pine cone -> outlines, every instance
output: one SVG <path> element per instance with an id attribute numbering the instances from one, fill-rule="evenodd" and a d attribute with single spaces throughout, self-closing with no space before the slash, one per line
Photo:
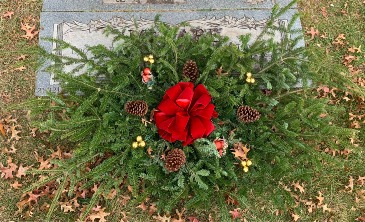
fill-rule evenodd
<path id="1" fill-rule="evenodd" d="M 181 149 L 174 149 L 170 151 L 169 152 L 165 158 L 165 167 L 168 171 L 173 172 L 177 171 L 184 165 L 186 161 L 186 157 L 184 151 Z"/>
<path id="2" fill-rule="evenodd" d="M 131 101 L 126 103 L 125 106 L 125 111 L 130 114 L 142 117 L 143 116 L 147 113 L 148 109 L 148 106 L 146 102 L 142 100 L 137 100 L 135 101 Z"/>
<path id="3" fill-rule="evenodd" d="M 260 117 L 261 115 L 257 110 L 252 108 L 253 107 L 245 106 L 240 106 L 237 110 L 237 116 L 240 121 L 247 123 L 253 122 L 257 121 Z"/>
<path id="4" fill-rule="evenodd" d="M 189 78 L 191 82 L 195 82 L 199 76 L 199 71 L 196 62 L 192 61 L 194 60 L 189 60 L 184 64 L 183 71 L 183 75 Z"/>

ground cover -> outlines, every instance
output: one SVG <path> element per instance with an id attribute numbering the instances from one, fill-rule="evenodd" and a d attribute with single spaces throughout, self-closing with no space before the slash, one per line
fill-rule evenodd
<path id="1" fill-rule="evenodd" d="M 351 138 L 348 146 L 329 147 L 325 144 L 313 144 L 314 152 L 319 152 L 320 163 L 325 166 L 321 171 L 314 172 L 310 179 L 295 181 L 288 181 L 288 177 L 283 179 L 282 186 L 268 187 L 259 192 L 260 184 L 248 184 L 252 188 L 244 205 L 236 206 L 232 197 L 227 199 L 231 204 L 229 208 L 208 210 L 204 212 L 187 212 L 180 217 L 174 213 L 175 221 L 193 220 L 207 221 L 210 214 L 212 218 L 219 216 L 223 210 L 229 211 L 237 220 L 260 221 L 349 221 L 354 220 L 365 221 L 364 209 L 365 205 L 364 186 L 365 181 L 362 163 L 364 156 L 364 143 L 365 137 L 364 128 L 364 54 L 361 47 L 364 43 L 365 13 L 365 2 L 323 1 L 304 1 L 299 4 L 306 35 L 306 43 L 310 53 L 311 68 L 322 84 L 310 96 L 329 99 L 329 103 L 342 112 L 334 121 L 350 128 L 359 130 L 359 138 Z M 33 192 L 33 201 L 29 201 L 29 195 L 25 198 L 30 204 L 21 201 L 22 189 L 32 181 L 37 180 L 38 176 L 23 176 L 24 168 L 42 169 L 53 168 L 49 159 L 67 158 L 69 150 L 66 144 L 47 144 L 47 134 L 39 134 L 29 123 L 27 110 L 21 111 L 12 111 L 5 108 L 25 100 L 33 95 L 37 57 L 35 53 L 37 42 L 38 19 L 41 1 L 0 1 L 1 19 L 1 34 L 0 41 L 2 50 L 0 54 L 1 65 L 0 76 L 0 108 L 4 137 L 0 140 L 2 172 L 0 197 L 0 215 L 7 220 L 23 220 L 36 221 L 44 219 L 49 206 L 48 196 L 37 197 L 38 193 Z M 130 195 L 127 190 L 114 204 L 103 203 L 93 209 L 90 219 L 104 218 L 109 221 L 119 221 L 127 216 L 130 221 L 162 220 L 163 216 L 158 216 L 154 208 L 154 203 L 147 201 L 137 203 L 130 200 Z M 59 212 L 53 217 L 53 221 L 75 221 L 76 213 L 61 214 L 73 210 L 69 203 L 60 203 Z M 280 192 L 289 198 L 281 198 L 276 195 L 271 195 L 271 190 Z M 358 84 L 349 90 L 350 82 Z M 119 213 L 112 209 L 123 209 Z M 278 203 L 282 203 L 282 207 L 278 208 Z M 18 208 L 24 208 L 21 213 Z"/>

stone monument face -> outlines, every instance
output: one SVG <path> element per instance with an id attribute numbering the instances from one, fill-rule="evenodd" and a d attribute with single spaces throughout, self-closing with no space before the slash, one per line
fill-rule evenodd
<path id="1" fill-rule="evenodd" d="M 283 0 L 279 2 L 272 0 L 221 0 L 217 1 L 213 0 L 65 0 L 61 1 L 45 0 L 43 10 L 41 14 L 41 25 L 44 29 L 40 32 L 40 37 L 50 37 L 68 42 L 82 50 L 86 50 L 86 46 L 91 46 L 102 44 L 110 48 L 114 47 L 112 41 L 112 36 L 106 37 L 103 33 L 106 27 L 110 26 L 117 29 L 126 30 L 125 35 L 132 31 L 142 31 L 151 27 L 154 23 L 155 16 L 160 15 L 161 21 L 174 25 L 184 22 L 188 23 L 190 27 L 182 27 L 180 32 L 190 32 L 194 38 L 198 38 L 201 34 L 208 33 L 219 34 L 224 36 L 228 36 L 233 44 L 239 44 L 238 36 L 250 33 L 254 39 L 258 35 L 259 35 L 271 13 L 271 8 L 274 3 L 288 4 L 291 0 Z M 48 90 L 57 93 L 61 90 L 58 82 L 54 80 L 53 76 L 41 70 L 37 73 L 36 96 L 44 96 Z M 55 51 L 57 44 L 40 40 L 40 45 L 49 51 L 60 55 L 71 56 L 75 56 L 74 51 L 67 49 L 68 50 Z M 294 8 L 290 10 L 277 21 L 277 25 L 286 26 L 291 17 L 298 11 Z M 283 37 L 283 33 L 275 32 L 275 39 L 279 40 Z M 301 28 L 299 19 L 296 24 L 297 28 Z M 66 71 L 71 70 L 72 67 L 65 67 Z M 135 25 L 137 21 L 138 29 Z"/>

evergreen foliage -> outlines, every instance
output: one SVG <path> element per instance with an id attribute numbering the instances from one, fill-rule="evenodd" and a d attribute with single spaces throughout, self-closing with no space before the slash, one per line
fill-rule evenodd
<path id="1" fill-rule="evenodd" d="M 77 58 L 45 54 L 45 58 L 54 61 L 46 70 L 55 74 L 62 84 L 63 93 L 29 102 L 40 129 L 51 131 L 50 140 L 56 142 L 60 140 L 74 144 L 73 158 L 67 160 L 57 161 L 58 169 L 49 173 L 52 177 L 29 188 L 41 186 L 54 178 L 59 179 L 61 189 L 70 181 L 71 186 L 81 182 L 87 187 L 99 182 L 101 187 L 90 202 L 90 209 L 103 192 L 108 193 L 111 188 L 124 189 L 127 184 L 133 186 L 133 197 L 140 200 L 148 196 L 155 200 L 160 210 L 171 211 L 180 204 L 188 208 L 200 208 L 209 209 L 214 202 L 224 209 L 226 195 L 232 195 L 242 202 L 248 190 L 257 185 L 278 184 L 282 180 L 309 178 L 313 170 L 322 167 L 315 156 L 319 155 L 310 144 L 324 141 L 338 145 L 354 135 L 354 131 L 329 124 L 338 111 L 327 105 L 327 101 L 311 97 L 308 83 L 311 77 L 306 65 L 306 53 L 304 48 L 298 46 L 301 37 L 291 39 L 290 35 L 297 35 L 299 30 L 292 30 L 293 18 L 288 27 L 276 27 L 275 22 L 291 5 L 281 9 L 275 7 L 264 31 L 257 39 L 251 39 L 250 35 L 242 36 L 240 46 L 229 44 L 228 38 L 206 34 L 195 40 L 188 34 L 178 37 L 180 26 L 171 27 L 157 20 L 154 27 L 142 33 L 134 32 L 127 36 L 118 30 L 108 29 L 106 34 L 113 35 L 116 47 L 112 50 L 101 45 L 88 47 L 89 55 L 62 41 L 54 40 L 60 49 L 70 48 L 77 54 Z M 179 142 L 171 143 L 161 139 L 154 124 L 144 124 L 139 117 L 128 114 L 124 109 L 125 104 L 131 101 L 144 100 L 152 110 L 158 105 L 168 88 L 185 79 L 182 73 L 184 65 L 189 60 L 195 61 L 200 73 L 195 84 L 204 84 L 212 96 L 219 117 L 212 120 L 216 128 L 211 135 L 183 148 Z M 248 173 L 244 173 L 239 162 L 229 150 L 221 157 L 213 142 L 215 138 L 226 138 L 230 150 L 234 144 L 240 142 L 249 146 L 252 150 L 247 154 L 254 164 Z M 165 169 L 162 155 L 172 148 L 182 148 L 186 156 L 186 162 L 178 172 L 170 172 Z M 261 116 L 256 122 L 244 123 L 237 120 L 237 108 L 245 104 L 258 110 Z M 146 66 L 142 58 L 150 53 L 155 57 L 155 63 L 150 65 L 155 79 L 151 90 L 141 81 L 141 72 Z M 144 148 L 131 148 L 136 136 L 142 136 L 146 144 Z M 279 42 L 273 41 L 273 30 L 279 30 L 288 34 Z M 102 162 L 88 172 L 82 168 L 101 158 Z M 249 72 L 256 81 L 252 83 L 245 81 Z M 75 67 L 69 72 L 65 72 L 64 66 Z M 294 88 L 299 81 L 303 83 L 303 88 Z M 151 155 L 146 151 L 149 146 L 153 150 Z M 263 89 L 270 90 L 270 95 L 263 93 Z M 56 207 L 51 204 L 50 214 Z M 320 117 L 325 112 L 327 117 Z M 71 187 L 69 195 L 73 195 Z"/>

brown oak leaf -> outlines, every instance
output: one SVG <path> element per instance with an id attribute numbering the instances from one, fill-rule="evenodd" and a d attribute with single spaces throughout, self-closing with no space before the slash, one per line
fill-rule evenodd
<path id="1" fill-rule="evenodd" d="M 18 71 L 22 72 L 26 70 L 27 68 L 24 66 L 20 66 L 22 67 L 15 68 L 14 71 Z"/>
<path id="2" fill-rule="evenodd" d="M 359 217 L 355 219 L 356 221 L 365 222 L 365 216 L 363 217 Z"/>
<path id="3" fill-rule="evenodd" d="M 17 181 L 13 182 L 15 183 L 10 184 L 11 187 L 15 189 L 20 189 L 21 186 L 22 188 L 22 184 L 21 184 Z"/>
<path id="4" fill-rule="evenodd" d="M 18 135 L 21 131 L 20 131 L 15 128 L 20 127 L 20 125 L 14 125 L 16 126 L 11 126 L 10 129 L 12 135 L 11 136 L 10 140 L 13 139 L 17 140 L 17 141 L 22 138 Z"/>
<path id="5" fill-rule="evenodd" d="M 96 219 L 99 219 L 98 222 L 105 222 L 107 221 L 105 217 L 111 214 L 106 212 L 105 213 L 105 208 L 102 208 L 101 210 L 97 212 L 90 215 L 89 216 L 88 218 L 93 222 L 95 222 Z"/>
<path id="6" fill-rule="evenodd" d="M 327 11 L 326 7 L 322 7 L 321 10 L 322 15 L 323 17 L 327 17 L 328 12 Z"/>
<path id="7" fill-rule="evenodd" d="M 41 159 L 37 161 L 41 164 L 40 165 L 38 169 L 41 170 L 46 169 L 50 169 L 52 166 L 52 164 L 51 164 L 49 159 L 45 160 L 42 159 L 44 158 L 39 158 Z"/>
<path id="8" fill-rule="evenodd" d="M 295 183 L 292 183 L 292 187 L 293 186 L 295 191 L 298 190 L 301 192 L 299 193 L 304 193 L 305 192 L 304 187 L 304 186 L 299 183 L 299 181 Z"/>
<path id="9" fill-rule="evenodd" d="M 115 198 L 116 194 L 117 194 L 117 190 L 116 189 L 112 189 L 105 198 L 110 200 Z"/>
<path id="10" fill-rule="evenodd" d="M 354 184 L 354 180 L 352 176 L 350 176 L 349 179 L 349 184 L 345 186 L 345 190 L 346 189 L 348 193 L 352 193 L 353 192 Z"/>
<path id="11" fill-rule="evenodd" d="M 6 18 L 11 19 L 14 14 L 14 12 L 12 11 L 8 11 L 4 13 L 2 17 Z"/>
<path id="12" fill-rule="evenodd" d="M 295 222 L 299 220 L 300 218 L 300 216 L 296 214 L 292 213 L 291 215 L 293 219 L 294 222 L 295 220 Z"/>
<path id="13" fill-rule="evenodd" d="M 149 207 L 148 212 L 149 215 L 153 215 L 157 210 L 156 205 L 156 203 L 151 203 Z"/>
<path id="14" fill-rule="evenodd" d="M 73 204 L 71 204 L 67 202 L 62 202 L 60 203 L 61 209 L 63 212 L 75 212 L 75 210 L 72 205 Z"/>
<path id="15" fill-rule="evenodd" d="M 29 40 L 30 40 L 34 38 L 39 32 L 38 30 L 37 32 L 35 25 L 33 26 L 28 25 L 30 24 L 24 23 L 26 24 L 21 23 L 21 29 L 27 33 L 21 37 L 28 39 Z"/>
<path id="16" fill-rule="evenodd" d="M 165 216 L 160 216 L 160 214 L 157 215 L 159 216 L 153 216 L 154 219 L 159 221 L 162 222 L 170 222 L 171 220 L 171 216 L 163 215 Z"/>
<path id="17" fill-rule="evenodd" d="M 229 211 L 229 212 L 231 215 L 233 220 L 237 219 L 238 218 L 242 217 L 242 213 L 240 212 L 240 208 L 236 208 L 232 211 Z"/>
<path id="18" fill-rule="evenodd" d="M 17 171 L 16 177 L 21 178 L 22 176 L 26 176 L 26 171 L 31 167 L 23 167 L 21 163 L 18 169 L 18 173 Z"/>
<path id="19" fill-rule="evenodd" d="M 141 204 L 136 207 L 136 208 L 140 208 L 141 210 L 146 211 L 147 209 L 147 207 L 143 201 Z"/>
<path id="20" fill-rule="evenodd" d="M 2 171 L 1 177 L 4 177 L 6 179 L 10 178 L 14 178 L 13 176 L 13 172 L 16 171 L 17 167 L 17 165 L 13 163 L 12 162 L 11 156 L 10 158 L 9 156 L 7 163 L 8 161 L 8 167 L 1 167 L 1 173 Z"/>
<path id="21" fill-rule="evenodd" d="M 319 31 L 314 29 L 312 26 L 310 29 L 311 30 L 306 32 L 307 35 L 311 35 L 311 40 L 313 40 L 315 36 L 318 36 L 319 35 Z"/>
<path id="22" fill-rule="evenodd" d="M 327 207 L 327 204 L 326 204 L 322 206 L 323 213 L 327 211 L 330 212 L 332 211 L 332 209 Z"/>
<path id="23" fill-rule="evenodd" d="M 12 153 L 16 153 L 17 149 L 16 149 L 14 144 L 11 144 L 10 151 L 9 149 L 5 147 L 4 149 L 4 153 L 8 154 Z"/>
<path id="24" fill-rule="evenodd" d="M 195 216 L 191 216 L 189 217 L 188 218 L 189 222 L 199 222 L 198 218 L 194 217 Z"/>
<path id="25" fill-rule="evenodd" d="M 25 60 L 27 55 L 21 54 L 20 56 L 16 58 L 17 60 L 22 61 L 20 60 Z"/>
<path id="26" fill-rule="evenodd" d="M 184 209 L 180 212 L 177 208 L 176 210 L 176 214 L 178 217 L 177 219 L 175 218 L 172 219 L 172 222 L 185 222 L 185 219 L 183 217 L 184 212 L 185 214 L 185 209 Z"/>
<path id="27" fill-rule="evenodd" d="M 40 194 L 35 194 L 32 192 L 28 192 L 30 193 L 26 193 L 30 196 L 29 197 L 27 201 L 30 203 L 33 201 L 36 203 L 38 203 L 38 198 L 42 195 Z"/>
<path id="28" fill-rule="evenodd" d="M 4 125 L 1 123 L 0 124 L 0 130 L 1 136 L 2 134 L 5 138 L 6 134 L 6 133 Z"/>
<path id="29" fill-rule="evenodd" d="M 318 201 L 317 207 L 318 206 L 324 205 L 323 204 L 324 198 L 322 193 L 319 191 L 318 190 L 318 194 L 320 195 L 316 196 L 316 198 Z"/>

